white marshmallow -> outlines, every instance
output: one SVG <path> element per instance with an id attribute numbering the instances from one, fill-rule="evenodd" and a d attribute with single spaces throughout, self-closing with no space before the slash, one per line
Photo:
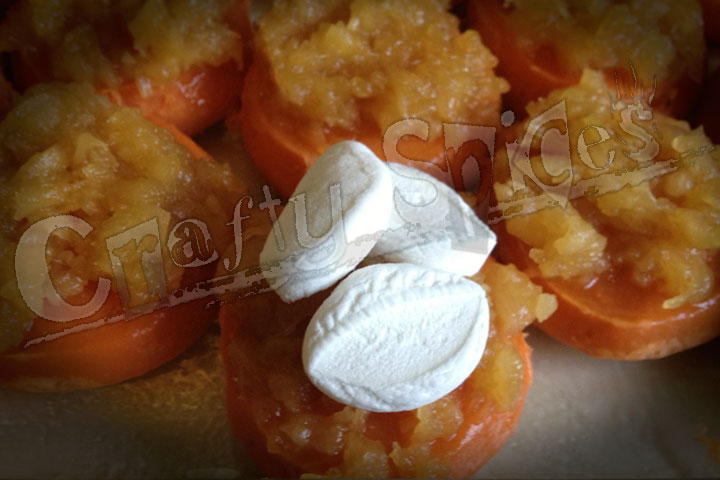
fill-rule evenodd
<path id="1" fill-rule="evenodd" d="M 260 255 L 262 269 L 271 286 L 285 302 L 292 302 L 330 287 L 354 269 L 373 247 L 379 235 L 388 225 L 392 195 L 392 183 L 390 171 L 369 149 L 359 142 L 347 141 L 332 146 L 317 159 L 300 182 L 288 204 L 279 217 L 274 232 L 279 227 L 280 235 L 270 234 Z"/>
<path id="2" fill-rule="evenodd" d="M 446 395 L 460 385 L 478 365 L 487 342 L 489 323 L 489 309 L 484 290 L 477 284 L 460 276 L 407 264 L 379 264 L 357 270 L 340 283 L 312 318 L 305 335 L 303 347 L 303 362 L 307 375 L 318 388 L 337 401 L 371 411 L 386 412 L 410 410 L 430 403 Z"/>
<path id="3" fill-rule="evenodd" d="M 478 217 L 457 192 L 432 176 L 413 168 L 395 163 L 387 163 L 393 178 L 394 196 L 389 228 L 371 251 L 370 256 L 379 256 L 390 262 L 416 264 L 465 276 L 471 276 L 478 272 L 487 259 L 496 244 L 496 235 Z"/>

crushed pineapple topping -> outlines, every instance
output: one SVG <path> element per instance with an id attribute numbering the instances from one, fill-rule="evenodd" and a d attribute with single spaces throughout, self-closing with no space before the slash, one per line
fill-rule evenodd
<path id="1" fill-rule="evenodd" d="M 27 307 L 18 289 L 14 260 L 19 239 L 27 228 L 39 221 L 58 215 L 71 215 L 81 218 L 93 228 L 85 238 L 69 229 L 57 229 L 48 241 L 46 255 L 50 276 L 57 293 L 68 300 L 93 290 L 98 278 L 113 278 L 106 239 L 156 217 L 163 246 L 167 242 L 170 228 L 179 221 L 190 218 L 202 219 L 208 226 L 219 249 L 231 240 L 225 224 L 233 209 L 232 201 L 242 190 L 227 166 L 221 166 L 208 158 L 196 158 L 167 131 L 144 119 L 138 110 L 115 106 L 105 97 L 96 94 L 90 85 L 66 84 L 45 84 L 30 88 L 0 124 L 0 226 L 0 312 L 0 352 L 19 343 L 35 316 Z M 151 299 L 141 298 L 148 291 L 142 269 L 134 268 L 126 272 L 127 289 L 135 294 L 132 301 L 142 304 Z M 169 255 L 163 255 L 167 286 L 171 291 L 180 285 L 183 269 L 172 262 Z M 138 258 L 133 257 L 126 263 L 135 265 Z"/>
<path id="2" fill-rule="evenodd" d="M 174 80 L 186 69 L 199 64 L 219 65 L 232 59 L 242 63 L 242 48 L 240 36 L 224 17 L 236 0 L 215 0 L 199 2 L 191 0 L 156 1 L 152 0 L 134 0 L 119 2 L 91 2 L 76 0 L 65 0 L 50 2 L 43 0 L 31 0 L 10 10 L 8 19 L 0 26 L 0 51 L 11 51 L 35 55 L 39 52 L 46 57 L 52 78 L 65 81 L 73 81 L 115 86 L 127 80 L 137 81 L 141 84 Z"/>
<path id="3" fill-rule="evenodd" d="M 409 116 L 423 119 L 431 125 L 433 137 L 439 135 L 442 121 L 473 124 L 494 124 L 499 122 L 500 95 L 508 90 L 508 84 L 492 72 L 498 61 L 481 42 L 479 35 L 473 31 L 460 32 L 458 19 L 447 11 L 449 2 L 434 0 L 394 0 L 379 2 L 372 0 L 344 0 L 322 1 L 291 0 L 276 2 L 275 6 L 260 22 L 257 44 L 268 61 L 281 103 L 326 126 L 352 130 L 369 123 L 382 132 L 391 124 Z"/>
<path id="4" fill-rule="evenodd" d="M 555 92 L 528 107 L 531 117 L 538 116 L 552 106 L 564 100 L 567 107 L 567 123 L 571 139 L 588 133 L 587 126 L 602 128 L 611 134 L 590 149 L 591 160 L 582 160 L 577 149 L 571 149 L 573 184 L 592 178 L 599 173 L 587 161 L 606 166 L 604 181 L 617 184 L 604 195 L 580 197 L 565 208 L 551 208 L 506 220 L 507 231 L 531 247 L 529 254 L 545 277 L 573 278 L 587 281 L 614 268 L 629 270 L 632 281 L 640 287 L 656 288 L 666 296 L 665 308 L 676 308 L 689 303 L 701 302 L 710 294 L 717 280 L 710 261 L 720 250 L 720 153 L 700 129 L 691 130 L 686 122 L 676 120 L 648 110 L 644 115 L 633 115 L 631 125 L 623 116 L 630 104 L 612 101 L 615 94 L 608 90 L 601 73 L 586 70 L 579 85 Z M 678 159 L 678 168 L 672 172 L 632 186 L 624 183 L 623 173 L 670 159 Z M 510 183 L 500 183 L 495 186 L 499 201 L 506 201 L 514 195 Z M 654 157 L 639 161 L 641 150 L 653 151 Z"/>
<path id="5" fill-rule="evenodd" d="M 551 45 L 558 64 L 577 73 L 587 67 L 598 69 L 630 68 L 631 62 L 643 84 L 649 86 L 677 80 L 677 76 L 686 73 L 699 84 L 702 80 L 704 64 L 704 39 L 702 33 L 702 11 L 697 1 L 678 2 L 674 0 L 636 0 L 624 2 L 613 2 L 609 0 L 576 1 L 572 0 L 552 0 L 548 2 L 540 2 L 529 0 L 510 0 L 505 3 L 511 6 L 509 27 L 525 49 L 531 50 L 540 46 Z"/>

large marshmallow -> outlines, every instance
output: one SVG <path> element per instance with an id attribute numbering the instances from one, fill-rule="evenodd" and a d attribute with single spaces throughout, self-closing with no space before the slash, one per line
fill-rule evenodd
<path id="1" fill-rule="evenodd" d="M 318 388 L 337 401 L 371 411 L 386 412 L 410 410 L 430 403 L 446 395 L 460 385 L 478 365 L 487 342 L 489 323 L 489 307 L 483 288 L 466 278 L 448 273 L 407 264 L 379 264 L 357 270 L 340 283 L 312 318 L 305 335 L 303 347 L 303 362 L 307 375 Z"/>
<path id="2" fill-rule="evenodd" d="M 279 227 L 280 237 L 271 232 L 260 255 L 260 260 L 263 271 L 271 286 L 285 302 L 292 302 L 330 287 L 350 272 L 365 258 L 388 225 L 393 191 L 391 174 L 386 165 L 361 143 L 346 140 L 333 146 L 317 159 L 300 182 L 274 228 L 274 233 Z"/>
<path id="3" fill-rule="evenodd" d="M 481 220 L 457 192 L 432 176 L 413 168 L 390 162 L 388 166 L 392 173 L 394 189 L 393 204 L 388 230 L 379 240 L 369 255 L 382 257 L 385 261 L 420 265 L 470 277 L 478 272 L 487 259 L 496 243 L 496 235 Z"/>

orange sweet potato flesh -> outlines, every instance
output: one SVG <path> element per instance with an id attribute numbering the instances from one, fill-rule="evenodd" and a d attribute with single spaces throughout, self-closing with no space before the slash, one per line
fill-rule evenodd
<path id="1" fill-rule="evenodd" d="M 720 285 L 716 285 L 710 297 L 701 303 L 687 305 L 673 309 L 663 309 L 664 297 L 658 292 L 637 286 L 620 271 L 615 270 L 597 277 L 589 286 L 576 281 L 553 278 L 544 278 L 528 254 L 530 248 L 520 240 L 506 232 L 503 224 L 497 228 L 498 244 L 495 255 L 504 262 L 514 264 L 547 292 L 555 294 L 558 300 L 558 309 L 551 317 L 537 326 L 555 338 L 594 357 L 630 360 L 661 358 L 706 342 L 720 335 Z M 716 272 L 720 263 L 716 257 L 714 261 Z"/>
<path id="2" fill-rule="evenodd" d="M 33 391 L 63 391 L 98 387 L 118 383 L 144 374 L 166 363 L 184 351 L 198 339 L 216 319 L 217 310 L 206 308 L 206 300 L 199 300 L 146 314 L 132 320 L 105 325 L 99 328 L 71 334 L 58 339 L 25 347 L 26 342 L 70 328 L 115 316 L 122 312 L 120 299 L 116 292 L 111 292 L 103 307 L 91 317 L 67 323 L 58 323 L 40 318 L 35 319 L 23 342 L 16 348 L 0 354 L 0 384 L 14 388 Z M 184 146 L 197 158 L 210 157 L 205 151 L 175 127 L 156 122 L 171 132 L 178 143 Z M 190 269 L 183 274 L 182 286 L 192 286 L 211 277 L 214 266 Z M 70 303 L 83 304 L 92 297 L 94 289 L 89 289 L 82 298 L 71 299 Z"/>
<path id="3" fill-rule="evenodd" d="M 569 87 L 579 82 L 582 72 L 574 70 L 562 62 L 561 56 L 555 51 L 553 46 L 533 44 L 533 50 L 529 51 L 521 46 L 509 27 L 502 0 L 473 0 L 468 3 L 467 12 L 467 22 L 469 27 L 478 30 L 484 43 L 497 56 L 499 63 L 497 69 L 498 74 L 510 82 L 511 90 L 504 96 L 505 104 L 518 115 L 524 114 L 526 105 L 530 102 L 546 96 L 553 90 Z M 686 74 L 673 83 L 657 85 L 652 105 L 658 110 L 676 117 L 682 117 L 694 106 L 700 86 Z M 616 85 L 616 74 L 619 90 L 623 92 L 633 89 L 635 81 L 632 74 L 626 68 L 605 71 L 608 84 L 614 89 Z M 646 97 L 652 86 L 645 85 Z"/>
<path id="4" fill-rule="evenodd" d="M 221 347 L 226 368 L 228 411 L 235 433 L 244 445 L 248 454 L 266 474 L 279 477 L 295 476 L 308 472 L 322 474 L 333 468 L 344 473 L 350 460 L 343 458 L 342 448 L 333 456 L 313 449 L 312 437 L 327 435 L 310 427 L 310 443 L 304 446 L 296 445 L 286 438 L 280 438 L 283 423 L 293 423 L 293 416 L 307 415 L 332 429 L 333 415 L 342 410 L 343 406 L 326 397 L 312 386 L 302 370 L 300 351 L 304 326 L 323 297 L 317 297 L 288 306 L 271 292 L 221 307 L 220 319 L 222 331 Z M 532 379 L 529 348 L 521 333 L 509 342 L 514 353 L 522 359 L 523 381 L 509 411 L 501 409 L 489 398 L 480 397 L 472 385 L 473 377 L 449 395 L 461 406 L 463 420 L 456 433 L 449 439 L 437 439 L 428 451 L 414 459 L 410 470 L 430 461 L 440 463 L 444 477 L 466 478 L 475 472 L 497 452 L 513 433 L 519 421 L 526 394 Z M 394 441 L 404 446 L 412 446 L 412 432 L 417 420 L 413 411 L 386 414 L 370 413 L 358 433 L 381 442 L 388 454 Z M 365 471 L 366 476 L 403 476 L 403 466 L 390 461 L 387 470 Z M 274 375 L 283 377 L 288 389 L 286 395 L 276 393 L 277 385 L 268 381 Z M 270 342 L 277 342 L 275 356 L 261 354 Z M 278 399 L 298 397 L 294 411 Z M 486 374 L 480 365 L 473 375 L 478 378 Z M 273 331 L 280 332 L 275 340 L 269 339 Z M 280 327 L 279 318 L 287 327 Z M 338 432 L 346 427 L 338 426 Z"/>
<path id="5" fill-rule="evenodd" d="M 139 108 L 146 118 L 173 125 L 188 136 L 193 136 L 224 119 L 229 110 L 238 104 L 241 95 L 245 68 L 250 62 L 252 47 L 252 28 L 249 17 L 250 0 L 236 0 L 224 15 L 225 22 L 241 36 L 237 48 L 242 50 L 243 63 L 232 59 L 218 65 L 199 63 L 183 71 L 178 78 L 162 83 L 153 83 L 146 93 L 141 91 L 136 78 L 126 78 L 121 84 L 112 86 L 101 84 L 95 85 L 97 91 L 108 96 L 119 105 Z M 23 90 L 33 85 L 54 80 L 47 53 L 38 49 L 12 53 L 13 69 L 17 86 Z"/>
<path id="6" fill-rule="evenodd" d="M 328 129 L 322 139 L 308 133 L 307 120 L 292 114 L 278 105 L 275 91 L 268 68 L 261 60 L 257 60 L 247 72 L 243 89 L 241 110 L 228 118 L 228 129 L 242 133 L 244 144 L 253 161 L 268 180 L 278 191 L 283 198 L 289 198 L 306 171 L 329 146 L 344 140 L 356 140 L 362 142 L 380 158 L 386 160 L 383 148 L 383 133 L 373 126 L 366 125 L 353 132 Z M 441 138 L 425 142 L 417 137 L 407 136 L 400 141 L 397 148 L 405 158 L 433 163 L 446 172 L 444 147 Z M 459 174 L 459 168 L 453 168 L 453 174 Z"/>
<path id="7" fill-rule="evenodd" d="M 499 450 L 515 431 L 532 378 L 530 350 L 520 330 L 530 322 L 533 314 L 504 302 L 501 308 L 491 307 L 491 333 L 483 360 L 473 373 L 462 385 L 442 399 L 419 410 L 391 413 L 371 413 L 343 405 L 329 398 L 313 386 L 303 370 L 301 352 L 305 329 L 311 317 L 330 292 L 325 291 L 291 304 L 284 303 L 273 291 L 257 294 L 258 288 L 268 288 L 264 280 L 242 292 L 249 296 L 227 299 L 220 311 L 221 351 L 226 370 L 228 412 L 234 431 L 250 457 L 268 476 L 287 477 L 310 473 L 352 477 L 421 477 L 436 476 L 465 478 L 473 474 Z M 508 287 L 517 288 L 511 275 L 491 259 L 475 280 L 486 285 L 491 304 L 498 295 L 506 295 Z M 260 271 L 253 266 L 266 237 L 259 235 L 249 239 L 244 250 L 245 266 L 252 273 Z M 420 429 L 423 409 L 425 418 L 440 418 L 440 424 Z M 427 434 L 428 429 L 443 429 L 443 434 Z"/>
<path id="8" fill-rule="evenodd" d="M 147 119 L 156 119 L 175 126 L 187 135 L 195 135 L 223 119 L 228 109 L 239 101 L 242 88 L 243 77 L 241 68 L 233 60 L 218 66 L 202 65 L 183 72 L 178 79 L 165 85 L 154 87 L 152 93 L 146 96 L 142 95 L 134 81 L 126 82 L 117 88 L 99 87 L 97 91 L 108 96 L 120 105 L 139 108 Z"/>
<path id="9" fill-rule="evenodd" d="M 239 101 L 242 89 L 243 79 L 242 67 L 232 60 L 218 66 L 200 65 L 183 72 L 177 80 L 161 85 L 154 85 L 151 94 L 143 95 L 134 80 L 129 80 L 116 87 L 97 85 L 97 91 L 111 98 L 115 104 L 139 108 L 147 118 L 174 125 L 186 134 L 191 136 L 222 120 L 229 109 Z M 24 86 L 26 87 L 49 80 L 50 74 L 36 64 L 38 59 L 21 58 L 15 62 Z"/>
<path id="10" fill-rule="evenodd" d="M 74 333 L 58 339 L 26 347 L 22 346 L 0 355 L 0 383 L 17 389 L 33 391 L 63 391 L 97 387 L 114 384 L 142 375 L 166 363 L 184 351 L 198 339 L 214 321 L 216 312 L 205 308 L 205 302 L 201 300 L 170 308 L 166 308 L 131 320 L 106 325 L 96 329 Z M 36 319 L 24 342 L 42 337 L 79 325 L 115 316 L 122 311 L 118 295 L 112 293 L 102 308 L 95 315 L 80 321 L 60 324 L 42 319 Z"/>

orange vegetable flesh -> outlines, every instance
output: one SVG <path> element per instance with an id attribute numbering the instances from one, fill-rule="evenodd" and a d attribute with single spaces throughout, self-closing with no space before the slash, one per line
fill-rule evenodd
<path id="1" fill-rule="evenodd" d="M 437 415 L 452 431 L 450 435 L 420 442 L 417 435 L 418 411 L 383 414 L 365 412 L 338 404 L 315 389 L 303 372 L 300 355 L 305 325 L 322 299 L 323 295 L 288 306 L 273 294 L 262 294 L 222 308 L 220 316 L 222 331 L 222 350 L 228 377 L 227 392 L 229 415 L 236 434 L 243 442 L 250 456 L 268 475 L 284 477 L 310 472 L 368 477 L 398 476 L 407 477 L 437 475 L 461 478 L 471 475 L 497 452 L 512 434 L 519 420 L 525 395 L 531 381 L 530 351 L 521 333 L 510 342 L 496 338 L 491 340 L 481 365 L 463 385 L 433 406 L 423 408 Z M 509 391 L 499 406 L 493 396 Z M 406 450 L 395 458 L 389 456 L 394 448 Z M 493 371 L 510 374 L 504 378 L 493 378 Z M 520 382 L 513 378 L 519 368 Z M 463 418 L 458 426 L 456 414 Z"/>
<path id="2" fill-rule="evenodd" d="M 150 8 L 145 4 L 138 14 L 138 6 L 117 6 L 115 13 L 115 23 L 103 31 L 103 22 L 108 23 L 100 6 L 85 19 L 78 12 L 72 21 L 79 22 L 80 26 L 71 27 L 62 23 L 62 17 L 70 11 L 79 12 L 84 9 L 68 10 L 71 0 L 53 9 L 41 9 L 38 14 L 35 6 L 17 6 L 10 10 L 9 17 L 16 25 L 6 23 L 0 31 L 0 47 L 4 42 L 10 45 L 3 47 L 11 52 L 15 82 L 23 90 L 35 84 L 53 81 L 86 81 L 94 84 L 98 92 L 109 96 L 117 104 L 139 108 L 146 117 L 172 124 L 188 135 L 194 135 L 223 119 L 228 111 L 239 102 L 245 64 L 249 63 L 252 33 L 249 17 L 249 0 L 235 0 L 226 8 L 222 17 L 222 28 L 230 28 L 238 37 L 230 42 L 228 32 L 217 32 L 217 38 L 225 36 L 215 50 L 223 49 L 224 61 L 204 58 L 202 53 L 193 53 L 191 48 L 200 48 L 195 45 L 183 49 L 159 39 L 161 35 L 151 30 L 159 28 L 149 26 L 142 12 Z M 42 29 L 31 18 L 36 14 L 54 28 L 67 28 L 54 42 L 39 36 L 37 31 Z M 65 42 L 77 41 L 78 60 L 70 55 L 66 70 L 59 67 L 54 55 L 67 55 Z M 100 32 L 107 37 L 99 40 L 92 36 L 82 42 L 73 38 L 85 27 L 83 32 L 92 31 Z M 196 60 L 188 65 L 174 61 L 171 55 L 185 55 Z M 172 5 L 173 14 L 161 9 L 159 15 L 181 15 L 182 2 Z M 15 36 L 38 44 L 18 46 Z M 198 18 L 198 30 L 213 20 Z M 171 30 L 165 33 L 167 37 L 188 35 Z M 125 58 L 118 51 L 134 57 L 128 66 Z M 146 59 L 147 55 L 154 55 L 154 66 Z M 145 21 L 133 30 L 133 21 Z M 131 31 L 141 36 L 132 40 Z M 144 39 L 150 46 L 138 46 Z M 213 39 L 212 35 L 207 31 L 205 39 Z M 114 62 L 112 67 L 107 66 L 108 59 Z M 84 48 L 88 58 L 81 57 Z M 128 23 L 116 22 L 119 17 Z M 166 24 L 172 23 L 167 16 Z"/>
<path id="3" fill-rule="evenodd" d="M 14 388 L 32 391 L 60 391 L 99 387 L 118 383 L 144 374 L 166 363 L 184 351 L 198 339 L 216 319 L 216 310 L 205 308 L 207 301 L 198 300 L 171 308 L 167 308 L 130 320 L 104 325 L 99 328 L 70 334 L 61 338 L 25 347 L 25 343 L 71 328 L 112 317 L 122 313 L 119 296 L 113 292 L 100 310 L 89 318 L 67 323 L 58 323 L 40 318 L 36 319 L 20 346 L 0 355 L 0 384 Z M 189 286 L 194 286 L 195 282 L 206 280 L 212 273 L 212 269 L 205 269 L 203 274 L 194 273 L 183 280 Z"/>
<path id="4" fill-rule="evenodd" d="M 507 83 L 492 73 L 497 61 L 481 42 L 476 32 L 460 31 L 458 19 L 447 11 L 450 2 L 393 0 L 386 2 L 372 2 L 365 0 L 341 0 L 315 3 L 291 0 L 277 3 L 260 21 L 256 35 L 254 63 L 249 72 L 244 86 L 242 110 L 228 121 L 228 129 L 241 132 L 251 158 L 286 199 L 309 166 L 329 146 L 342 140 L 354 139 L 364 143 L 383 160 L 405 162 L 412 160 L 431 163 L 440 168 L 436 175 L 457 186 L 462 185 L 460 163 L 452 156 L 446 161 L 442 136 L 445 123 L 494 127 L 499 121 L 500 95 L 507 90 Z M 384 147 L 384 136 L 391 127 L 407 119 L 421 120 L 427 126 L 427 139 L 408 134 L 398 142 L 391 138 Z M 408 8 L 416 13 L 409 17 Z"/>
<path id="5" fill-rule="evenodd" d="M 238 114 L 229 118 L 228 129 L 242 132 L 244 145 L 256 165 L 283 198 L 289 198 L 309 167 L 330 146 L 342 140 L 356 140 L 362 142 L 380 158 L 387 161 L 383 148 L 383 133 L 377 128 L 367 124 L 351 133 L 337 129 L 329 129 L 323 139 L 319 139 L 310 134 L 311 129 L 306 119 L 278 107 L 274 98 L 275 90 L 268 78 L 269 73 L 260 61 L 251 66 L 246 75 L 242 98 L 242 108 Z M 433 163 L 446 172 L 444 147 L 441 139 L 426 141 L 414 136 L 406 136 L 397 144 L 398 152 L 407 159 Z"/>
<path id="6" fill-rule="evenodd" d="M 145 117 L 165 123 L 174 125 L 187 135 L 195 135 L 223 119 L 230 108 L 238 103 L 241 96 L 243 81 L 243 70 L 236 62 L 232 61 L 218 66 L 203 65 L 194 67 L 180 74 L 178 80 L 154 86 L 150 94 L 142 94 L 135 79 L 129 80 L 118 86 L 96 85 L 97 92 L 109 97 L 114 103 L 140 109 Z M 23 59 L 16 63 L 20 71 L 25 72 L 22 76 L 24 85 L 29 86 L 51 80 L 49 72 L 37 71 L 35 66 Z"/>
<path id="7" fill-rule="evenodd" d="M 594 357 L 633 360 L 661 358 L 706 342 L 720 335 L 720 285 L 716 284 L 709 298 L 699 303 L 686 305 L 673 309 L 661 308 L 666 297 L 654 290 L 640 287 L 629 278 L 628 272 L 618 268 L 610 270 L 588 282 L 543 277 L 535 263 L 528 257 L 529 247 L 514 236 L 508 234 L 502 224 L 495 230 L 498 234 L 498 246 L 494 254 L 504 262 L 513 263 L 546 291 L 555 295 L 558 300 L 558 310 L 548 319 L 537 326 L 555 338 Z M 715 271 L 720 271 L 720 261 L 717 257 L 711 261 Z"/>
<path id="8" fill-rule="evenodd" d="M 219 66 L 199 66 L 183 72 L 177 80 L 171 83 L 154 88 L 150 95 L 143 95 L 134 81 L 126 82 L 118 88 L 100 87 L 98 92 L 109 96 L 116 104 L 139 108 L 146 118 L 159 120 L 175 126 L 187 135 L 195 135 L 223 119 L 229 108 L 238 103 L 241 95 L 243 79 L 242 70 L 235 62 L 228 62 Z"/>
<path id="9" fill-rule="evenodd" d="M 529 49 L 515 30 L 502 0 L 474 0 L 468 3 L 467 20 L 469 26 L 479 31 L 484 42 L 498 58 L 498 73 L 510 82 L 512 90 L 504 96 L 505 104 L 518 115 L 524 115 L 526 104 L 548 95 L 551 91 L 576 84 L 581 79 L 582 69 L 573 67 L 565 57 L 563 49 L 573 48 L 565 40 L 552 44 L 533 41 Z M 666 80 L 661 79 L 655 84 L 652 78 L 639 78 L 637 82 L 628 64 L 624 63 L 610 68 L 603 68 L 609 86 L 615 88 L 616 84 L 621 92 L 631 91 L 639 94 L 642 86 L 647 99 L 655 86 L 652 106 L 658 110 L 680 118 L 689 112 L 697 100 L 701 77 L 689 71 L 674 72 L 674 78 Z M 592 57 L 588 57 L 584 68 L 596 68 Z M 705 44 L 697 44 L 704 58 Z"/>
<path id="10" fill-rule="evenodd" d="M 98 387 L 124 381 L 144 374 L 164 364 L 184 351 L 199 338 L 216 319 L 217 310 L 206 308 L 207 301 L 202 299 L 142 315 L 136 318 L 107 324 L 99 328 L 84 330 L 59 338 L 26 346 L 29 342 L 73 328 L 99 321 L 114 318 L 123 312 L 118 293 L 113 289 L 103 306 L 90 317 L 70 322 L 60 323 L 36 317 L 20 343 L 0 354 L 0 384 L 14 388 L 33 391 L 59 391 Z M 175 142 L 186 149 L 196 161 L 201 161 L 208 170 L 216 168 L 205 151 L 176 127 L 156 120 L 156 124 L 168 130 Z M 215 269 L 214 264 L 197 268 L 188 268 L 182 271 L 178 287 L 194 287 L 197 283 L 210 279 Z M 82 305 L 89 301 L 96 289 L 96 283 L 88 283 L 86 291 L 67 300 L 71 305 Z M 224 242 L 220 241 L 218 247 L 223 248 Z"/>
<path id="11" fill-rule="evenodd" d="M 523 114 L 528 103 L 546 95 L 550 91 L 568 86 L 579 80 L 579 73 L 568 71 L 550 48 L 537 48 L 535 53 L 523 50 L 513 38 L 508 35 L 509 31 L 501 3 L 491 0 L 489 1 L 472 1 L 468 3 L 467 16 L 469 26 L 479 31 L 484 42 L 498 58 L 498 74 L 507 79 L 511 85 L 511 91 L 505 95 L 505 102 L 518 115 Z"/>
<path id="12" fill-rule="evenodd" d="M 633 118 L 635 132 L 647 132 L 647 142 L 638 142 L 624 131 L 629 126 L 623 124 L 601 73 L 586 71 L 579 85 L 552 92 L 546 99 L 530 104 L 529 111 L 536 114 L 563 100 L 568 111 L 567 130 L 573 143 L 589 125 L 615 133 L 593 149 L 589 163 L 613 158 L 610 163 L 591 172 L 581 158 L 580 149 L 573 145 L 570 150 L 571 181 L 577 195 L 565 206 L 526 211 L 506 219 L 498 227 L 498 244 L 495 253 L 502 262 L 512 263 L 559 300 L 558 312 L 539 326 L 555 337 L 593 356 L 623 359 L 660 358 L 702 343 L 720 335 L 720 301 L 717 277 L 720 242 L 720 225 L 718 221 L 720 165 L 716 150 L 701 130 L 691 130 L 688 124 L 654 112 L 644 119 Z M 498 156 L 495 192 L 501 202 L 529 193 L 531 199 L 545 178 L 527 183 L 534 191 L 514 190 L 504 150 Z M 629 184 L 627 173 L 655 167 L 674 159 L 686 159 L 669 171 Z M 640 162 L 635 159 L 639 148 L 653 143 L 657 150 Z M 549 158 L 538 149 L 531 155 L 538 165 Z M 579 191 L 580 182 L 586 182 L 586 191 Z M 534 145 L 541 143 L 539 136 L 533 140 Z"/>
<path id="13" fill-rule="evenodd" d="M 459 388 L 432 404 L 413 411 L 393 413 L 371 413 L 335 402 L 314 387 L 303 371 L 301 350 L 305 328 L 313 314 L 330 292 L 326 291 L 291 304 L 284 303 L 272 292 L 257 294 L 255 286 L 243 292 L 252 295 L 230 301 L 220 308 L 221 350 L 226 369 L 228 410 L 234 430 L 250 457 L 268 475 L 284 477 L 310 473 L 349 477 L 468 477 L 497 452 L 515 430 L 532 377 L 529 349 L 520 331 L 535 319 L 547 317 L 555 307 L 554 300 L 515 268 L 501 265 L 491 259 L 474 279 L 486 288 L 491 307 L 491 331 L 487 349 L 479 366 Z M 264 243 L 264 235 L 251 238 L 245 249 L 245 266 L 252 265 Z"/>

